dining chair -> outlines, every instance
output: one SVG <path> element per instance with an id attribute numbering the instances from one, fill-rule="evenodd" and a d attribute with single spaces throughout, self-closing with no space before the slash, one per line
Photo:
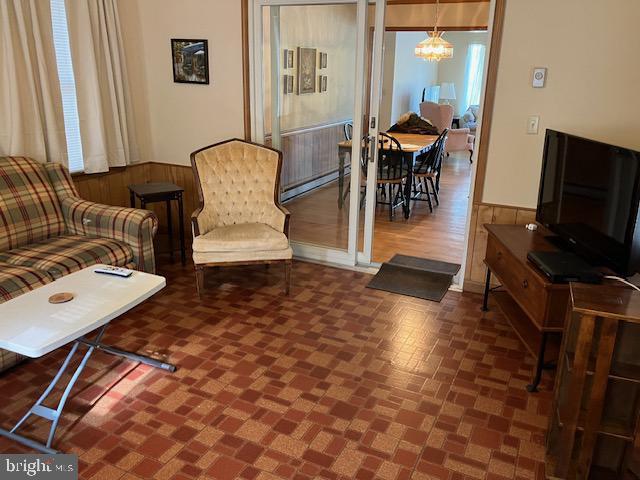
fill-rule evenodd
<path id="1" fill-rule="evenodd" d="M 347 141 L 352 139 L 353 131 L 353 124 L 351 123 L 345 123 L 343 126 L 345 139 L 347 140 Z"/>
<path id="2" fill-rule="evenodd" d="M 409 169 L 409 164 L 402 149 L 401 145 L 397 139 L 381 131 L 378 135 L 378 161 L 377 182 L 378 188 L 382 190 L 383 199 L 388 192 L 388 202 L 377 200 L 377 203 L 384 205 L 389 205 L 389 220 L 393 222 L 393 217 L 396 207 L 404 205 L 405 199 L 404 189 L 403 187 L 408 177 Z"/>
<path id="3" fill-rule="evenodd" d="M 427 153 L 418 157 L 413 169 L 412 201 L 427 201 L 431 213 L 433 210 L 433 206 L 431 198 L 433 196 L 437 206 L 439 205 L 438 186 L 438 178 L 440 174 L 441 164 L 444 153 L 448 133 L 448 129 L 444 129 Z M 426 194 L 426 198 L 422 197 Z"/>

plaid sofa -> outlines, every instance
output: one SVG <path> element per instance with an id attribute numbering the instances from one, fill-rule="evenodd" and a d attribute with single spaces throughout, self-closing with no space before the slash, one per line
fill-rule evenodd
<path id="1" fill-rule="evenodd" d="M 157 219 L 151 211 L 102 205 L 80 199 L 67 170 L 59 164 L 41 164 L 31 159 L 20 157 L 0 157 L 0 303 L 53 281 L 65 275 L 97 263 L 134 268 L 151 273 L 155 272 L 153 238 L 157 229 Z M 0 372 L 16 363 L 22 358 L 14 353 L 0 349 Z"/>

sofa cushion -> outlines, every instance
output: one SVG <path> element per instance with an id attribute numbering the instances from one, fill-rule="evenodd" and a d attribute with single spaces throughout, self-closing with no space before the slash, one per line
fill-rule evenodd
<path id="1" fill-rule="evenodd" d="M 121 242 L 109 239 L 76 235 L 67 235 L 46 240 L 23 247 L 0 253 L 0 261 L 13 265 L 28 267 L 47 272 L 55 279 L 89 266 L 100 263 L 111 265 L 132 267 L 133 252 L 129 246 Z"/>
<path id="2" fill-rule="evenodd" d="M 43 167 L 33 160 L 20 157 L 0 157 L 0 252 L 21 247 L 26 245 L 62 235 L 65 231 L 66 226 L 56 194 Z"/>
<path id="3" fill-rule="evenodd" d="M 232 225 L 216 228 L 202 235 L 195 237 L 193 243 L 193 252 L 236 252 L 259 251 L 277 251 L 289 249 L 289 242 L 285 234 L 276 230 L 268 225 L 261 223 L 245 223 Z"/>
<path id="4" fill-rule="evenodd" d="M 0 262 L 0 304 L 15 297 L 51 282 L 54 280 L 52 276 L 46 272 L 29 267 L 12 265 L 7 263 Z"/>

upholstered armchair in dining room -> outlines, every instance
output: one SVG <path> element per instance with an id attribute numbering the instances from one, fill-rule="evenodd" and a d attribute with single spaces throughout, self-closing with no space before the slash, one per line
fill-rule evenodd
<path id="1" fill-rule="evenodd" d="M 453 106 L 446 104 L 438 104 L 433 102 L 425 101 L 420 104 L 420 115 L 428 120 L 437 128 L 439 133 L 441 133 L 448 128 L 448 133 L 445 146 L 445 151 L 448 157 L 450 152 L 465 151 L 469 151 L 469 161 L 472 162 L 473 153 L 475 141 L 475 135 L 471 134 L 469 128 L 451 128 L 454 114 Z"/>
<path id="2" fill-rule="evenodd" d="M 204 272 L 207 267 L 260 264 L 283 263 L 285 272 L 285 292 L 289 295 L 291 274 L 292 252 L 289 242 L 289 213 L 279 204 L 280 175 L 283 155 L 277 150 L 237 139 L 232 139 L 197 150 L 191 154 L 191 161 L 199 193 L 200 207 L 192 214 L 193 250 L 198 295 L 202 296 L 204 288 Z"/>

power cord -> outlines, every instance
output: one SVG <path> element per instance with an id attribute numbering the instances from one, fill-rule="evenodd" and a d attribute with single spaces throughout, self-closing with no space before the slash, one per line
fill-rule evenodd
<path id="1" fill-rule="evenodd" d="M 638 291 L 640 291 L 640 287 L 637 286 L 626 280 L 622 278 L 617 276 L 608 275 L 603 278 L 615 280 L 625 284 L 633 288 Z"/>

